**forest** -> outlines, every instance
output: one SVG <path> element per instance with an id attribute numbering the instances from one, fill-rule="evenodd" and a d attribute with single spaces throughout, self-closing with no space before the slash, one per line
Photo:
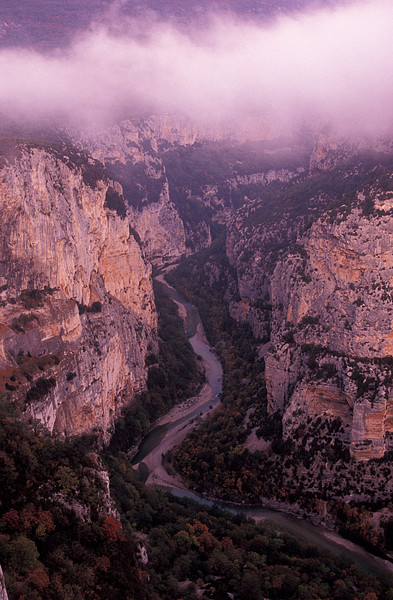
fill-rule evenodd
<path id="1" fill-rule="evenodd" d="M 269 523 L 257 524 L 241 515 L 233 515 L 216 507 L 208 508 L 186 499 L 182 500 L 150 489 L 138 480 L 125 453 L 109 449 L 102 454 L 92 451 L 95 441 L 88 437 L 63 441 L 47 435 L 38 424 L 21 422 L 12 408 L 3 403 L 0 418 L 0 471 L 3 484 L 0 493 L 1 508 L 0 527 L 0 561 L 5 572 L 8 593 L 11 600 L 77 600 L 81 598 L 113 600 L 121 598 L 127 600 L 195 600 L 201 596 L 215 600 L 228 599 L 228 593 L 241 600 L 269 598 L 276 599 L 289 598 L 303 600 L 322 598 L 370 600 L 393 599 L 393 588 L 383 579 L 361 572 L 343 557 L 334 557 L 289 535 L 280 533 Z M 117 507 L 112 505 L 103 475 L 105 468 L 109 471 L 111 491 Z M 148 563 L 144 564 L 137 556 L 141 545 L 147 549 Z"/>
<path id="2" fill-rule="evenodd" d="M 282 438 L 281 414 L 268 414 L 263 360 L 257 356 L 258 343 L 247 324 L 240 324 L 230 317 L 224 298 L 226 289 L 233 284 L 233 274 L 225 254 L 225 235 L 216 238 L 211 247 L 181 261 L 179 267 L 168 275 L 170 283 L 199 308 L 207 336 L 220 358 L 224 370 L 222 403 L 212 416 L 208 417 L 176 448 L 166 458 L 196 492 L 207 496 L 235 502 L 260 503 L 261 499 L 275 499 L 299 507 L 299 514 L 329 514 L 342 534 L 372 551 L 383 555 L 393 549 L 392 525 L 389 519 L 378 533 L 373 526 L 373 512 L 383 509 L 391 499 L 389 492 L 384 494 L 384 480 L 393 476 L 393 461 L 389 453 L 383 458 L 360 463 L 350 458 L 348 445 L 339 439 L 338 433 L 343 430 L 340 418 L 322 417 L 312 423 L 308 418 L 308 432 L 299 427 L 294 437 Z M 243 444 L 255 428 L 257 436 L 265 441 L 264 450 L 251 451 Z M 355 496 L 360 489 L 365 500 L 345 502 L 341 499 L 351 493 Z M 316 363 L 316 376 L 325 377 L 329 376 L 328 364 L 323 368 Z M 379 493 L 372 498 L 367 489 L 367 481 L 373 481 Z M 209 272 L 220 273 L 220 279 L 209 280 Z M 311 352 L 305 346 L 304 353 Z M 391 368 L 386 364 L 387 374 Z"/>
<path id="3" fill-rule="evenodd" d="M 241 600 L 269 598 L 273 600 L 287 598 L 303 600 L 325 598 L 356 600 L 391 600 L 393 596 L 391 582 L 361 572 L 343 557 L 335 557 L 277 530 L 269 522 L 257 523 L 214 506 L 210 508 L 147 488 L 138 478 L 126 453 L 127 449 L 140 438 L 173 395 L 179 402 L 201 383 L 200 371 L 190 350 L 174 303 L 165 297 L 158 285 L 155 298 L 159 309 L 161 342 L 158 355 L 147 358 L 153 372 L 146 398 L 117 422 L 111 445 L 104 449 L 93 435 L 64 439 L 49 434 L 37 421 L 26 422 L 3 395 L 0 413 L 0 476 L 3 483 L 0 489 L 0 556 L 10 600 L 119 600 L 196 600 L 201 597 L 219 600 L 235 597 Z M 245 331 L 243 349 L 250 359 L 249 332 Z M 190 361 L 191 378 L 183 380 L 184 361 Z M 141 560 L 141 546 L 147 551 L 148 562 Z M 237 362 L 236 354 L 229 352 L 227 360 Z M 220 422 L 225 426 L 225 410 Z"/>

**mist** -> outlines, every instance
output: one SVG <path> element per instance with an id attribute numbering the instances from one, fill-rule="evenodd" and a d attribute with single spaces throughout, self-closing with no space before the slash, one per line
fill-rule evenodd
<path id="1" fill-rule="evenodd" d="M 393 9 L 391 2 L 379 0 L 372 2 L 359 2 L 333 10 L 317 10 L 279 19 L 264 25 L 212 14 L 204 30 L 182 32 L 170 23 L 131 21 L 120 28 L 98 26 L 77 37 L 68 49 L 49 56 L 22 49 L 0 50 L 0 112 L 4 118 L 20 121 L 49 119 L 58 125 L 75 125 L 79 127 L 105 124 L 117 118 L 148 113 L 174 113 L 213 124 L 226 120 L 237 120 L 243 115 L 258 115 L 280 130 L 296 126 L 305 119 L 331 123 L 340 130 L 381 134 L 393 130 L 393 46 L 391 28 Z"/>

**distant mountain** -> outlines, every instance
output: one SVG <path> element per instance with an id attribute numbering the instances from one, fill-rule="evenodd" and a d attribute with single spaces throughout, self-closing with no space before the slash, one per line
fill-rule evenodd
<path id="1" fill-rule="evenodd" d="M 153 19 L 154 12 L 159 18 L 173 19 L 184 26 L 196 20 L 202 24 L 207 14 L 214 10 L 233 13 L 251 18 L 264 19 L 279 14 L 301 10 L 308 7 L 329 6 L 341 3 L 347 0 L 281 0 L 277 2 L 273 0 L 217 0 L 213 3 L 209 0 L 191 0 L 187 2 L 175 0 L 95 0 L 26 0 L 2 0 L 0 4 L 0 47 L 25 46 L 46 50 L 67 45 L 74 34 L 86 28 L 94 21 L 107 22 L 108 11 L 120 19 L 126 16 L 136 17 L 149 16 Z"/>
<path id="2" fill-rule="evenodd" d="M 70 38 L 75 32 L 88 26 L 96 16 L 106 10 L 110 4 L 110 0 L 53 0 L 49 2 L 45 0 L 22 0 L 18 2 L 11 0 L 3 0 L 0 4 L 0 46 L 30 46 L 45 49 L 66 44 Z"/>

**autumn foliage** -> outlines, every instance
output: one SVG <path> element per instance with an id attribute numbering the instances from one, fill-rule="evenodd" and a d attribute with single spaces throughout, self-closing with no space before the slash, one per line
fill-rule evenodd
<path id="1" fill-rule="evenodd" d="M 108 516 L 105 520 L 102 526 L 105 536 L 109 541 L 115 542 L 119 540 L 124 540 L 125 538 L 122 528 L 121 523 L 111 516 Z"/>

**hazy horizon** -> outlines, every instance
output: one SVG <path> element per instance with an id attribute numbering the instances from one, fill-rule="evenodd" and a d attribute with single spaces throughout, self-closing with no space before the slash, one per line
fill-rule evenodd
<path id="1" fill-rule="evenodd" d="M 172 23 L 158 21 L 128 20 L 119 24 L 114 16 L 107 27 L 97 26 L 76 37 L 69 49 L 49 55 L 19 48 L 0 50 L 0 71 L 4 84 L 0 92 L 0 111 L 5 119 L 22 120 L 51 119 L 56 125 L 101 126 L 117 118 L 143 113 L 174 113 L 212 124 L 250 114 L 261 116 L 281 131 L 290 129 L 306 118 L 328 123 L 347 133 L 381 134 L 391 132 L 393 123 L 393 80 L 390 76 L 393 63 L 393 45 L 390 31 L 393 20 L 393 6 L 385 0 L 379 0 L 373 3 L 362 1 L 334 9 L 319 9 L 281 17 L 267 24 L 255 23 L 237 18 L 212 14 L 204 31 L 197 29 L 183 33 Z"/>

